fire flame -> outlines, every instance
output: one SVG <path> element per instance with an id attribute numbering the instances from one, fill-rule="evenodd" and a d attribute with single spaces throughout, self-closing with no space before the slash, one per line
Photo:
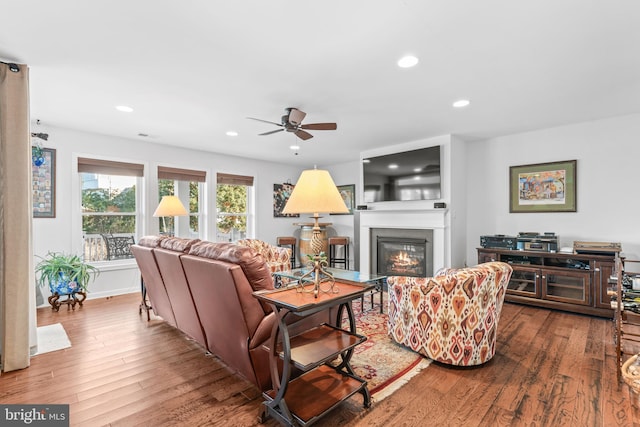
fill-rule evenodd
<path id="1" fill-rule="evenodd" d="M 392 260 L 395 265 L 402 266 L 406 266 L 411 265 L 416 263 L 417 261 L 410 257 L 408 253 L 403 251 L 399 251 L 395 256 L 391 257 Z"/>

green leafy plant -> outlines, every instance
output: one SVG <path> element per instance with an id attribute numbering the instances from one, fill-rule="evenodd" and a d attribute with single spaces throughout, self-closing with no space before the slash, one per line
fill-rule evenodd
<path id="1" fill-rule="evenodd" d="M 99 270 L 95 267 L 84 262 L 79 256 L 60 253 L 49 252 L 46 257 L 40 257 L 41 261 L 36 266 L 35 271 L 38 276 L 37 283 L 40 287 L 48 284 L 52 290 L 58 283 L 65 282 L 71 283 L 75 282 L 80 290 L 86 291 L 89 283 L 99 275 Z"/>
<path id="2" fill-rule="evenodd" d="M 41 147 L 37 145 L 33 145 L 32 148 L 32 157 L 35 158 L 39 158 L 43 156 L 43 151 Z"/>
<path id="3" fill-rule="evenodd" d="M 327 263 L 328 258 L 324 251 L 323 251 L 318 254 L 318 261 L 322 263 Z M 312 254 L 308 254 L 306 255 L 309 261 L 313 262 L 316 260 L 316 256 Z"/>

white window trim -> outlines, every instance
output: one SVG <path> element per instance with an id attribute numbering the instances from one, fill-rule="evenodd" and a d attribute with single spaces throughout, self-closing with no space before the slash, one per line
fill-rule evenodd
<path id="1" fill-rule="evenodd" d="M 255 238 L 255 218 L 256 216 L 254 211 L 255 207 L 256 179 L 254 175 L 254 184 L 251 186 L 247 186 L 247 212 L 246 214 L 218 212 L 216 208 L 216 214 L 212 217 L 214 218 L 213 233 L 213 241 L 215 241 L 217 233 L 217 224 L 215 223 L 217 216 L 245 216 L 247 219 L 247 223 L 246 238 Z M 217 189 L 218 185 L 216 181 L 215 186 L 213 207 L 217 207 Z"/>
<path id="2" fill-rule="evenodd" d="M 73 178 L 71 181 L 71 234 L 72 240 L 71 249 L 73 254 L 82 254 L 83 248 L 81 187 L 81 180 L 78 171 L 78 157 L 99 159 L 100 160 L 142 164 L 144 168 L 142 177 L 137 177 L 136 188 L 136 204 L 137 210 L 136 219 L 135 242 L 146 232 L 147 212 L 145 200 L 146 189 L 149 184 L 149 179 L 148 175 L 149 167 L 148 163 L 132 159 L 103 156 L 91 154 L 74 152 L 72 155 L 72 161 L 71 170 Z M 103 261 L 91 262 L 95 267 L 102 271 L 130 268 L 136 264 L 135 258 L 125 260 Z"/>

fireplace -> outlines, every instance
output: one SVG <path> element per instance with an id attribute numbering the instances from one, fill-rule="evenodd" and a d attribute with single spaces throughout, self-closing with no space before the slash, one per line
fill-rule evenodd
<path id="1" fill-rule="evenodd" d="M 389 276 L 425 276 L 426 243 L 426 239 L 417 239 L 377 237 L 377 250 L 378 256 L 377 265 L 378 273 Z"/>
<path id="2" fill-rule="evenodd" d="M 389 229 L 371 228 L 370 247 L 372 271 L 378 274 L 390 276 L 404 276 L 425 277 L 433 275 L 433 263 L 432 259 L 433 243 L 432 230 L 418 229 Z"/>
<path id="3" fill-rule="evenodd" d="M 357 211 L 355 223 L 356 229 L 354 245 L 357 253 L 357 269 L 362 272 L 377 273 L 377 241 L 375 235 L 380 231 L 387 237 L 424 238 L 428 241 L 427 246 L 425 276 L 428 277 L 443 267 L 451 265 L 451 237 L 449 228 L 447 224 L 447 209 L 405 209 L 403 204 L 403 209 L 390 208 L 386 209 L 372 209 Z"/>

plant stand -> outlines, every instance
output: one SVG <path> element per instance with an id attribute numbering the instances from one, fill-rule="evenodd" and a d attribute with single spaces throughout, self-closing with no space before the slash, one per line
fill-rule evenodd
<path id="1" fill-rule="evenodd" d="M 59 311 L 61 305 L 66 304 L 68 308 L 75 310 L 76 302 L 82 308 L 83 302 L 86 298 L 86 293 L 82 291 L 78 291 L 70 294 L 60 294 L 56 292 L 48 298 L 48 302 L 50 303 L 52 310 Z M 60 297 L 64 296 L 68 296 L 66 299 L 60 300 Z M 78 298 L 79 295 L 82 298 Z"/>

